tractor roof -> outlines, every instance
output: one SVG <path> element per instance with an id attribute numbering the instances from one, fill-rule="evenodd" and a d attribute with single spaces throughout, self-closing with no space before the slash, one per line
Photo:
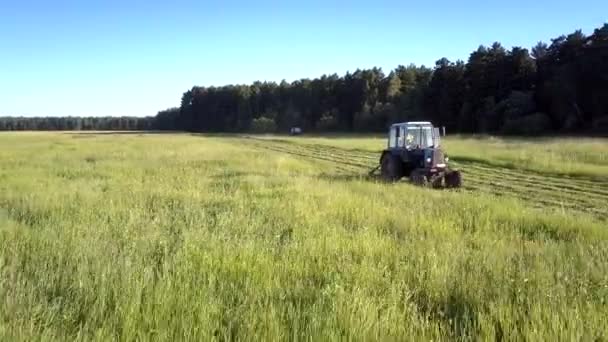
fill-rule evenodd
<path id="1" fill-rule="evenodd" d="M 427 121 L 409 121 L 411 122 L 406 122 L 396 123 L 390 126 L 394 126 L 411 125 L 432 125 L 431 122 Z"/>

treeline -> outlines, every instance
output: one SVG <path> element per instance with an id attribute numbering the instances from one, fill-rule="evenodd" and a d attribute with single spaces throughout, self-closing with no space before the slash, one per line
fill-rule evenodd
<path id="1" fill-rule="evenodd" d="M 537 134 L 545 132 L 608 132 L 608 23 L 588 36 L 579 31 L 552 39 L 550 44 L 540 42 L 530 50 L 518 46 L 507 50 L 498 42 L 489 47 L 481 46 L 470 54 L 467 62 L 439 59 L 433 69 L 422 66 L 400 66 L 386 74 L 379 68 L 355 71 L 340 77 L 335 74 L 312 79 L 302 79 L 290 83 L 256 82 L 250 85 L 230 85 L 219 87 L 194 87 L 184 93 L 179 107 L 160 112 L 157 116 L 159 127 L 193 131 L 284 131 L 293 126 L 300 126 L 306 130 L 329 131 L 372 131 L 383 130 L 392 122 L 420 119 L 429 119 L 453 132 L 516 134 Z"/>
<path id="2" fill-rule="evenodd" d="M 142 130 L 159 129 L 155 117 L 0 117 L 0 131 L 44 130 Z"/>

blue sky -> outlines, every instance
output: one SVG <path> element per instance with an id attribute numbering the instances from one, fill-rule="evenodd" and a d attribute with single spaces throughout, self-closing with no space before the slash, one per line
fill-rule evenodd
<path id="1" fill-rule="evenodd" d="M 608 1 L 529 1 L 517 0 L 494 2 L 477 0 L 395 1 L 260 1 L 85 1 L 0 1 L 0 115 L 155 115 L 158 110 L 178 105 L 183 92 L 194 85 L 208 86 L 235 83 L 250 83 L 255 80 L 281 81 L 333 73 L 343 74 L 348 70 L 378 66 L 387 72 L 400 64 L 416 63 L 430 66 L 441 57 L 466 60 L 471 51 L 480 45 L 500 41 L 505 47 L 520 46 L 529 48 L 537 42 L 581 29 L 588 34 L 608 20 Z"/>

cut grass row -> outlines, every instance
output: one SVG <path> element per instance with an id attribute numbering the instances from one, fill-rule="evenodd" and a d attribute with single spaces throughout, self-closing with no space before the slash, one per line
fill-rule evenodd
<path id="1" fill-rule="evenodd" d="M 466 136 L 454 135 L 443 138 L 443 144 L 447 149 L 454 160 L 466 161 L 487 164 L 491 166 L 539 173 L 546 176 L 567 177 L 573 177 L 579 179 L 599 180 L 608 183 L 608 140 L 599 138 L 570 138 L 566 137 L 552 138 L 505 138 L 489 136 Z M 378 153 L 386 145 L 386 138 L 385 133 L 373 136 L 334 137 L 330 136 L 308 137 L 292 137 L 278 136 L 266 137 L 266 139 L 278 139 L 305 144 L 315 144 L 333 146 L 344 149 Z"/>
<path id="2" fill-rule="evenodd" d="M 510 175 L 504 174 L 496 170 L 492 171 L 484 170 L 467 169 L 467 166 L 461 166 L 457 164 L 459 168 L 467 170 L 466 174 L 467 174 L 473 177 L 488 181 L 494 184 L 509 184 L 511 183 L 527 187 L 528 190 L 551 192 L 560 197 L 571 197 L 574 199 L 579 198 L 605 200 L 608 196 L 608 194 L 600 190 L 591 188 L 586 188 L 578 186 L 567 186 L 549 181 L 543 181 L 538 179 L 520 178 Z"/>
<path id="3" fill-rule="evenodd" d="M 541 208 L 545 210 L 549 208 L 559 211 L 566 209 L 580 212 L 584 212 L 592 214 L 598 218 L 605 220 L 608 216 L 608 211 L 602 207 L 600 202 L 591 203 L 577 199 L 556 198 L 554 193 L 547 194 L 536 190 L 532 191 L 525 191 L 529 189 L 524 187 L 520 187 L 513 184 L 497 184 L 492 182 L 474 181 L 464 187 L 466 189 L 480 191 L 498 196 L 510 196 L 525 201 L 532 206 L 536 208 Z"/>
<path id="4" fill-rule="evenodd" d="M 490 172 L 498 171 L 502 174 L 511 174 L 517 177 L 535 178 L 544 181 L 551 180 L 551 182 L 563 184 L 565 186 L 573 184 L 583 184 L 593 188 L 603 189 L 608 195 L 608 175 L 590 177 L 582 175 L 576 176 L 565 174 L 556 173 L 548 170 L 540 171 L 533 169 L 527 169 L 522 164 L 522 168 L 506 167 L 501 163 L 497 163 L 487 159 L 475 158 L 468 156 L 459 156 L 451 159 L 469 167 L 478 168 L 482 168 Z M 303 148 L 325 156 L 330 156 L 347 161 L 354 161 L 369 162 L 373 164 L 377 163 L 381 150 L 376 151 L 354 148 L 354 149 L 308 142 L 304 139 L 301 141 L 289 140 L 277 138 L 258 139 L 258 140 L 275 142 L 284 145 L 296 146 L 300 149 Z M 451 150 L 447 151 L 451 154 Z"/>
<path id="5" fill-rule="evenodd" d="M 591 181 L 584 179 L 568 177 L 559 177 L 548 175 L 545 176 L 539 173 L 533 172 L 528 172 L 516 171 L 508 168 L 492 167 L 482 164 L 463 161 L 456 159 L 456 162 L 466 168 L 472 170 L 478 170 L 479 172 L 500 173 L 501 175 L 514 177 L 520 179 L 526 179 L 532 181 L 536 181 L 541 183 L 545 183 L 549 182 L 553 184 L 558 184 L 564 189 L 580 190 L 586 192 L 592 191 L 604 195 L 608 195 L 608 181 Z"/>
<path id="6" fill-rule="evenodd" d="M 562 178 L 551 175 L 544 176 L 538 172 L 517 170 L 501 167 L 492 167 L 485 164 L 457 160 L 454 165 L 462 170 L 465 180 L 465 189 L 480 191 L 501 196 L 511 196 L 529 202 L 534 206 L 542 208 L 550 207 L 560 210 L 566 209 L 581 212 L 589 213 L 599 218 L 608 219 L 608 208 L 606 204 L 608 200 L 608 185 L 603 182 L 574 177 Z M 358 175 L 364 176 L 366 171 L 378 164 L 378 153 L 367 152 L 359 150 L 349 150 L 336 147 L 317 144 L 299 144 L 293 141 L 276 139 L 251 139 L 247 142 L 255 147 L 282 153 L 286 153 L 302 158 L 335 164 L 335 168 L 346 180 L 349 173 L 354 179 Z"/>

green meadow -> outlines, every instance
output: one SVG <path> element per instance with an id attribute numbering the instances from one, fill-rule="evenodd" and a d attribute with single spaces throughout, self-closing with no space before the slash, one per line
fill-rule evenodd
<path id="1" fill-rule="evenodd" d="M 475 136 L 448 136 L 442 142 L 452 164 L 462 171 L 464 187 L 457 190 L 436 190 L 411 186 L 406 180 L 390 185 L 367 175 L 386 143 L 383 136 L 273 136 L 65 132 L 57 133 L 0 133 L 0 341 L 132 341 L 163 340 L 167 341 L 382 340 L 487 340 L 606 341 L 608 335 L 608 140 L 568 138 L 515 139 Z"/>

